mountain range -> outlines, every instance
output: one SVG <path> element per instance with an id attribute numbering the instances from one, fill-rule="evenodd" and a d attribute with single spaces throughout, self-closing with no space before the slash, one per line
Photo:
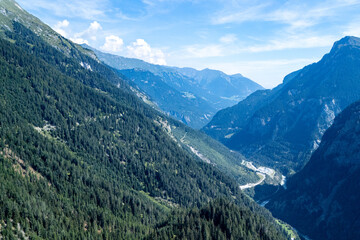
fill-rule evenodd
<path id="1" fill-rule="evenodd" d="M 181 220 L 185 213 L 204 224 L 205 239 L 211 239 L 211 232 L 231 238 L 232 234 L 223 227 L 225 215 L 233 213 L 227 220 L 239 223 L 233 236 L 251 239 L 288 239 L 287 235 L 270 213 L 243 194 L 233 176 L 223 173 L 225 168 L 204 160 L 197 151 L 192 151 L 190 147 L 197 135 L 190 130 L 191 136 L 182 142 L 169 132 L 167 122 L 175 121 L 144 103 L 133 91 L 131 86 L 112 69 L 100 62 L 94 53 L 62 37 L 23 9 L 14 0 L 1 0 L 0 5 L 0 127 L 0 239 L 137 239 L 150 238 L 155 234 L 160 234 L 166 239 L 172 238 L 175 231 L 186 232 L 185 238 L 191 238 L 194 233 L 186 229 L 187 225 L 177 225 L 176 230 L 167 232 L 160 225 L 172 225 L 171 217 Z M 204 137 L 196 143 L 206 146 L 216 146 L 224 153 L 219 153 L 217 159 L 227 162 L 226 148 Z M 180 131 L 179 135 L 188 130 L 180 123 L 174 122 L 171 129 Z M 211 212 L 216 209 L 216 216 L 192 215 L 192 211 Z M 241 172 L 232 171 L 240 178 Z M 212 156 L 218 155 L 214 150 Z"/>
<path id="2" fill-rule="evenodd" d="M 360 193 L 360 80 L 360 38 L 345 37 L 334 43 L 331 51 L 318 62 L 287 75 L 282 84 L 268 91 L 241 75 L 227 75 L 219 71 L 207 69 L 200 71 L 190 68 L 166 67 L 100 52 L 88 46 L 81 46 L 63 37 L 23 9 L 13 0 L 0 0 L 0 239 L 261 239 L 265 240 L 300 239 L 296 231 L 305 239 L 360 239 Z M 252 199 L 250 193 L 262 200 L 263 208 Z M 277 184 L 277 179 L 282 179 L 282 185 L 269 187 L 265 184 Z M 268 167 L 280 170 L 286 177 Z M 202 128 L 202 132 L 192 128 Z"/>
<path id="3" fill-rule="evenodd" d="M 138 59 L 127 58 L 101 52 L 84 44 L 84 47 L 92 50 L 101 61 L 115 69 L 126 80 L 131 84 L 133 83 L 137 88 L 148 96 L 164 112 L 173 117 L 194 128 L 200 128 L 210 121 L 213 116 L 218 110 L 235 105 L 240 101 L 256 90 L 263 89 L 260 85 L 244 77 L 240 74 L 231 75 L 227 75 L 221 71 L 206 69 L 200 71 L 190 68 L 181 68 L 164 66 L 151 64 Z"/>
<path id="4" fill-rule="evenodd" d="M 331 126 L 336 115 L 352 103 L 360 99 L 360 71 L 358 67 L 360 63 L 360 39 L 355 37 L 345 37 L 335 43 L 330 52 L 323 57 L 319 62 L 310 65 L 285 77 L 282 84 L 271 90 L 262 90 L 255 92 L 235 106 L 219 111 L 208 125 L 203 128 L 206 133 L 222 142 L 230 148 L 241 152 L 248 158 L 261 164 L 271 166 L 281 170 L 284 174 L 291 174 L 301 169 L 309 159 L 312 152 L 316 150 L 326 129 Z"/>

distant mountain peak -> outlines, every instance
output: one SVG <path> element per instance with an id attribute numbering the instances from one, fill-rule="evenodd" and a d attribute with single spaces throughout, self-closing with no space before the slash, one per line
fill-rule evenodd
<path id="1" fill-rule="evenodd" d="M 244 77 L 242 74 L 238 73 L 232 75 L 230 76 L 239 77 Z"/>
<path id="2" fill-rule="evenodd" d="M 332 50 L 337 50 L 343 47 L 348 46 L 360 47 L 360 38 L 352 36 L 347 36 L 335 42 L 333 47 Z"/>

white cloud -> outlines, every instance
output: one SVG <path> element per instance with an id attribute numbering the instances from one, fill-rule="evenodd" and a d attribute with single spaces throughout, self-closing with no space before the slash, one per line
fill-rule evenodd
<path id="1" fill-rule="evenodd" d="M 102 18 L 106 17 L 106 12 L 109 8 L 109 0 L 70 0 L 72 1 L 66 0 L 51 0 L 53 1 L 45 0 L 31 0 L 33 1 L 25 0 L 17 0 L 26 9 L 36 10 L 41 9 L 45 9 L 53 15 L 63 17 L 72 18 L 75 16 L 88 20 Z"/>
<path id="2" fill-rule="evenodd" d="M 89 39 L 95 41 L 97 40 L 97 35 L 100 30 L 102 30 L 102 26 L 96 21 L 91 22 L 88 28 L 82 32 L 74 33 L 71 32 L 70 23 L 66 18 L 65 20 L 57 22 L 57 23 L 53 28 L 54 30 L 64 37 L 65 37 L 71 40 L 76 43 L 81 44 L 89 44 Z"/>
<path id="3" fill-rule="evenodd" d="M 314 26 L 322 22 L 325 18 L 337 16 L 341 18 L 342 9 L 348 8 L 360 4 L 360 0 L 325 0 L 314 3 L 316 2 L 294 1 L 286 1 L 280 5 L 275 0 L 274 2 L 268 1 L 266 3 L 258 1 L 253 1 L 251 5 L 245 0 L 242 5 L 237 1 L 233 1 L 233 3 L 226 4 L 226 8 L 218 12 L 212 20 L 212 24 L 218 24 L 239 23 L 255 21 L 262 21 L 275 22 L 284 24 L 294 31 Z"/>
<path id="4" fill-rule="evenodd" d="M 99 48 L 102 49 L 100 50 L 110 53 L 120 53 L 123 49 L 124 42 L 120 37 L 113 35 L 109 35 L 111 36 L 107 36 L 105 40 L 105 44 Z"/>
<path id="5" fill-rule="evenodd" d="M 262 13 L 264 9 L 268 4 L 260 4 L 260 5 L 245 7 L 246 6 L 236 7 L 236 11 L 233 10 L 235 9 L 226 10 L 222 11 L 215 16 L 212 20 L 213 24 L 217 24 L 238 23 L 242 23 L 244 22 L 257 20 L 261 18 Z"/>
<path id="6" fill-rule="evenodd" d="M 78 44 L 85 44 L 89 45 L 89 44 L 88 40 L 86 40 L 82 38 L 71 38 L 72 41 Z"/>
<path id="7" fill-rule="evenodd" d="M 219 39 L 220 42 L 226 44 L 230 44 L 236 42 L 238 40 L 235 34 L 228 34 L 224 36 Z"/>
<path id="8" fill-rule="evenodd" d="M 70 23 L 69 22 L 69 21 L 65 19 L 66 20 L 60 21 L 53 27 L 55 31 L 62 35 L 64 37 L 68 37 L 68 35 L 67 31 L 64 29 L 68 27 Z"/>
<path id="9" fill-rule="evenodd" d="M 165 55 L 162 50 L 157 48 L 153 48 L 143 39 L 138 39 L 130 44 L 126 48 L 123 39 L 115 35 L 109 35 L 105 37 L 105 43 L 99 47 L 102 51 L 115 54 L 121 54 L 128 57 L 138 58 L 151 63 L 156 64 L 162 65 L 166 65 Z M 57 23 L 54 27 L 55 30 L 63 36 L 68 38 L 74 42 L 80 44 L 89 44 L 90 40 L 96 45 L 96 43 L 101 32 L 99 32 L 103 29 L 100 23 L 96 21 L 91 22 L 88 28 L 84 31 L 72 34 L 68 29 L 71 23 L 67 20 L 64 20 Z"/>
<path id="10" fill-rule="evenodd" d="M 326 18 L 333 17 L 337 15 L 341 8 L 350 6 L 347 4 L 334 2 L 332 0 L 315 5 L 314 4 L 308 5 L 304 4 L 300 5 L 292 4 L 286 4 L 279 8 L 274 11 L 271 11 L 264 16 L 265 21 L 278 22 L 287 25 L 289 28 L 286 30 L 289 31 L 297 32 L 300 30 L 312 27 L 317 25 L 323 22 Z"/>
<path id="11" fill-rule="evenodd" d="M 225 54 L 224 47 L 220 44 L 211 44 L 207 45 L 193 45 L 185 47 L 182 51 L 183 53 L 178 55 L 184 58 L 198 58 L 217 57 L 224 56 Z"/>
<path id="12" fill-rule="evenodd" d="M 315 18 L 320 19 L 318 18 L 323 17 L 322 14 L 315 16 L 311 13 L 311 11 L 305 13 L 300 10 L 296 9 L 279 9 L 275 11 L 268 14 L 265 18 L 266 21 L 279 22 L 285 24 L 289 26 L 293 29 L 296 29 L 309 27 L 315 25 L 317 22 Z"/>
<path id="13" fill-rule="evenodd" d="M 137 39 L 137 40 L 128 46 L 127 47 L 128 53 L 128 57 L 131 57 L 138 58 L 151 63 L 156 64 L 162 65 L 166 65 L 165 54 L 160 49 L 152 48 L 151 47 L 144 39 Z"/>
<path id="14" fill-rule="evenodd" d="M 293 36 L 283 39 L 276 39 L 270 40 L 268 44 L 250 46 L 242 50 L 245 51 L 256 52 L 279 51 L 277 50 L 292 49 L 312 48 L 319 47 L 327 47 L 332 45 L 337 38 L 333 36 L 329 35 L 325 36 L 308 36 L 301 35 L 297 36 Z"/>
<path id="15" fill-rule="evenodd" d="M 258 44 L 246 44 L 238 40 L 235 35 L 229 34 L 231 35 L 226 35 L 220 38 L 218 43 L 200 45 L 202 44 L 189 45 L 172 54 L 178 56 L 183 59 L 200 58 L 227 57 L 245 53 L 253 53 L 277 51 L 289 49 L 299 49 L 323 47 L 327 47 L 332 46 L 333 42 L 337 40 L 339 36 L 328 35 L 320 36 L 308 34 L 302 34 L 295 36 L 280 37 L 268 40 L 264 43 Z"/>
<path id="16" fill-rule="evenodd" d="M 89 37 L 91 40 L 96 41 L 97 37 L 97 34 L 99 30 L 102 30 L 102 26 L 96 21 L 95 21 L 91 23 L 88 29 L 78 35 L 78 36 Z"/>
<path id="17" fill-rule="evenodd" d="M 64 28 L 68 27 L 70 23 L 69 22 L 69 21 L 65 19 L 66 20 L 61 21 L 57 23 L 56 27 L 60 28 Z"/>
<path id="18" fill-rule="evenodd" d="M 57 23 L 53 28 L 54 30 L 63 36 L 70 39 L 71 40 L 76 43 L 81 44 L 89 44 L 89 39 L 93 41 L 97 41 L 97 36 L 99 31 L 102 30 L 102 26 L 96 21 L 91 22 L 88 28 L 82 32 L 74 33 L 71 32 L 70 23 L 69 21 L 65 19 L 65 20 L 57 22 Z"/>
<path id="19" fill-rule="evenodd" d="M 102 29 L 101 25 L 96 21 L 95 21 L 91 23 L 90 26 L 87 31 L 92 32 L 97 31 Z"/>
<path id="20" fill-rule="evenodd" d="M 217 43 L 203 44 L 195 44 L 182 47 L 179 51 L 172 54 L 184 59 L 197 58 L 202 58 L 219 57 L 231 55 L 235 54 L 239 52 L 238 39 L 235 34 L 226 34 L 219 39 Z"/>
<path id="21" fill-rule="evenodd" d="M 351 23 L 347 26 L 346 27 L 344 32 L 343 33 L 344 36 L 353 36 L 360 37 L 360 19 L 358 19 L 358 20 Z"/>
<path id="22" fill-rule="evenodd" d="M 77 40 L 82 40 L 88 42 L 88 39 L 95 41 L 97 40 L 97 35 L 100 30 L 102 30 L 102 26 L 97 21 L 93 21 L 87 29 L 81 32 L 74 34 L 75 35 L 71 38 L 70 39 L 77 43 L 79 43 L 79 41 L 74 41 Z"/>

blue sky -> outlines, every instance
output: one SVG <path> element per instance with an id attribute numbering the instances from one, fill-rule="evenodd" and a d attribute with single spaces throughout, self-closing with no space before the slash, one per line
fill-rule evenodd
<path id="1" fill-rule="evenodd" d="M 346 35 L 360 36 L 360 0 L 293 0 L 287 1 L 277 0 L 124 0 L 18 0 L 19 4 L 63 35 L 79 43 L 85 42 L 92 46 L 101 50 L 123 56 L 139 58 L 154 63 L 180 67 L 209 68 L 221 70 L 229 74 L 241 73 L 268 88 L 273 87 L 282 82 L 285 75 L 318 60 L 331 49 L 332 43 Z"/>

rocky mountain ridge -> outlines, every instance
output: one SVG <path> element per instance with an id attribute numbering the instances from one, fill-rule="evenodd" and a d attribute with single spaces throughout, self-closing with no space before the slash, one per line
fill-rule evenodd
<path id="1" fill-rule="evenodd" d="M 291 173 L 301 169 L 308 160 L 312 152 L 317 148 L 326 129 L 330 127 L 336 115 L 349 105 L 360 98 L 360 73 L 359 69 L 360 59 L 359 39 L 354 37 L 345 37 L 334 44 L 332 50 L 317 63 L 312 64 L 287 76 L 282 84 L 271 90 L 257 91 L 235 106 L 218 112 L 210 123 L 203 128 L 206 133 L 223 142 L 231 149 L 238 150 L 254 160 L 280 169 L 285 173 Z"/>

